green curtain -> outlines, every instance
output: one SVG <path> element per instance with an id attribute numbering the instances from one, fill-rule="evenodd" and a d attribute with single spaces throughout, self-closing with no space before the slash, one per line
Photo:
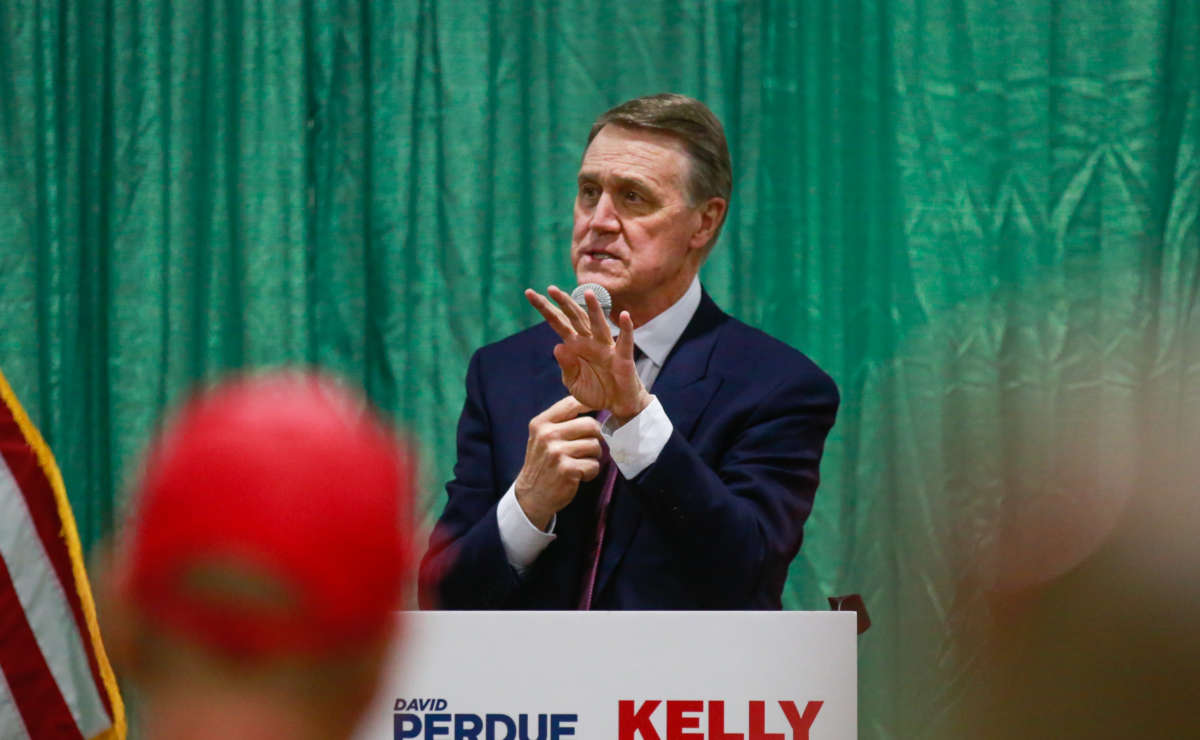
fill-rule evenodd
<path id="1" fill-rule="evenodd" d="M 419 440 L 428 521 L 443 505 L 467 358 L 474 349 L 537 320 L 520 291 L 572 282 L 567 258 L 574 176 L 590 120 L 613 103 L 666 89 L 703 98 L 725 123 L 737 174 L 729 222 L 701 277 L 723 308 L 808 353 L 838 381 L 845 401 L 822 464 L 823 484 L 784 598 L 790 608 L 822 608 L 825 595 L 861 591 L 876 625 L 860 639 L 862 736 L 914 738 L 936 732 L 971 672 L 973 652 L 952 638 L 980 617 L 979 595 L 998 585 L 1025 585 L 1063 573 L 1093 550 L 1125 501 L 1163 467 L 1158 453 L 1196 450 L 1200 436 L 1200 9 L 1194 0 L 914 0 L 592 3 L 285 0 L 2 0 L 0 17 L 0 366 L 56 453 L 87 546 L 113 529 L 135 457 L 162 412 L 195 382 L 238 368 L 291 363 L 315 364 L 348 377 Z M 1044 553 L 1084 511 L 1100 535 Z"/>

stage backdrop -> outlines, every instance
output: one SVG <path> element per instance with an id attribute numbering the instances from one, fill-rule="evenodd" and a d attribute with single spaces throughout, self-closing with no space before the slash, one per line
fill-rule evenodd
<path id="1" fill-rule="evenodd" d="M 575 171 L 592 117 L 627 97 L 672 89 L 706 100 L 726 124 L 737 177 L 729 221 L 702 279 L 724 308 L 808 353 L 836 379 L 845 399 L 822 466 L 823 483 L 784 597 L 789 608 L 821 608 L 824 595 L 862 591 L 876 626 L 860 640 L 862 736 L 915 738 L 935 731 L 970 679 L 973 654 L 956 639 L 977 623 L 981 595 L 1058 578 L 1097 549 L 1135 496 L 1160 484 L 1161 456 L 1196 449 L 1200 440 L 1200 10 L 1193 0 L 828 0 L 808 2 L 438 2 L 434 0 L 4 0 L 0 5 L 0 364 L 59 459 L 86 547 L 113 529 L 124 498 L 122 484 L 160 413 L 196 381 L 238 368 L 306 362 L 344 374 L 420 440 L 428 520 L 442 508 L 467 360 L 473 349 L 536 321 L 520 291 L 572 282 L 567 257 Z"/>

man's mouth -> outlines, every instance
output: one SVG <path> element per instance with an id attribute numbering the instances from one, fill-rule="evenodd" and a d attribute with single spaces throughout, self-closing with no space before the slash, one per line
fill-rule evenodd
<path id="1" fill-rule="evenodd" d="M 587 257 L 597 261 L 602 261 L 612 259 L 616 259 L 616 257 L 610 253 L 602 250 L 588 250 L 583 253 Z"/>

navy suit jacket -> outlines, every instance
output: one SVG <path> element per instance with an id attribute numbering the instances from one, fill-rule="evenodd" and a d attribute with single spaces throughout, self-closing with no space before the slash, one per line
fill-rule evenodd
<path id="1" fill-rule="evenodd" d="M 630 481 L 618 474 L 593 600 L 596 609 L 778 609 L 789 564 L 798 551 L 819 478 L 819 463 L 827 434 L 834 422 L 839 399 L 835 383 L 803 354 L 722 312 L 705 292 L 696 313 L 665 362 L 651 390 L 659 398 L 675 430 L 656 461 Z M 467 396 L 458 429 L 458 458 L 445 507 L 421 565 L 419 600 L 423 608 L 468 609 L 575 609 L 579 597 L 585 558 L 596 525 L 595 510 L 602 476 L 581 486 L 574 500 L 557 514 L 556 538 L 521 576 L 509 565 L 500 538 L 495 507 L 522 467 L 530 419 L 566 395 L 552 350 L 560 339 L 544 322 L 475 352 L 467 373 Z"/>

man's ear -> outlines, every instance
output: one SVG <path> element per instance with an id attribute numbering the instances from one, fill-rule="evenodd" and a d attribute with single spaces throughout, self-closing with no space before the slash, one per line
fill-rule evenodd
<path id="1" fill-rule="evenodd" d="M 725 199 L 715 196 L 708 199 L 695 210 L 699 217 L 699 223 L 691 238 L 689 246 L 695 249 L 703 249 L 709 245 L 719 230 L 724 220 L 728 205 Z"/>

